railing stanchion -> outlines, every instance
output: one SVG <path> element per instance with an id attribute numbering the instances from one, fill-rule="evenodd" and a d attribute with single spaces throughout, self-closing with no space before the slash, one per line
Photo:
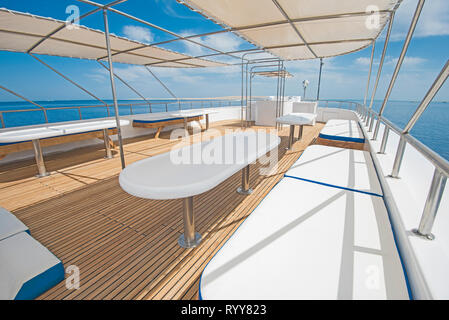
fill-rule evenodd
<path id="1" fill-rule="evenodd" d="M 386 124 L 385 127 L 384 132 L 380 149 L 378 153 L 381 154 L 385 154 L 386 146 L 388 141 L 389 133 L 390 129 L 389 128 Z M 378 120 L 379 122 L 381 121 L 379 120 Z"/>
<path id="2" fill-rule="evenodd" d="M 376 117 L 374 113 L 373 113 L 370 121 L 370 125 L 368 131 L 368 132 L 372 132 L 374 124 L 375 119 Z"/>
<path id="3" fill-rule="evenodd" d="M 395 178 L 399 178 L 399 173 L 401 166 L 405 150 L 406 145 L 407 143 L 404 136 L 402 135 L 399 142 L 398 147 L 395 158 L 391 175 L 391 177 Z"/>
<path id="4" fill-rule="evenodd" d="M 5 128 L 5 124 L 3 114 L 4 113 L 0 112 L 0 122 L 2 126 L 2 128 Z"/>
<path id="5" fill-rule="evenodd" d="M 434 174 L 429 192 L 424 209 L 418 229 L 414 229 L 413 232 L 414 234 L 425 238 L 429 240 L 432 240 L 436 237 L 432 234 L 432 230 L 435 220 L 441 201 L 444 191 L 447 179 L 445 175 L 436 168 L 435 169 Z"/>

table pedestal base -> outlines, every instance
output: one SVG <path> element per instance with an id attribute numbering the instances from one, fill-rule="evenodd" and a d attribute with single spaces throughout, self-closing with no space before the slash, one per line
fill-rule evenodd
<path id="1" fill-rule="evenodd" d="M 238 193 L 242 195 L 248 195 L 252 193 L 254 191 L 250 188 L 249 183 L 250 171 L 250 167 L 249 165 L 242 169 L 242 184 L 237 190 Z"/>
<path id="2" fill-rule="evenodd" d="M 184 198 L 183 201 L 183 211 L 184 229 L 184 233 L 178 239 L 178 243 L 181 247 L 186 248 L 193 248 L 199 245 L 202 239 L 201 235 L 195 231 L 195 221 L 193 203 L 193 195 L 192 197 Z"/>
<path id="3" fill-rule="evenodd" d="M 187 242 L 183 233 L 178 239 L 178 244 L 183 248 L 193 248 L 199 245 L 202 239 L 202 237 L 199 233 L 195 232 L 195 235 L 193 240 L 188 241 Z"/>

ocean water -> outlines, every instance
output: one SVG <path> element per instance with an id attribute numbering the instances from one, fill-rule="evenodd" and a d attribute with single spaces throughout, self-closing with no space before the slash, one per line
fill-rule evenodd
<path id="1" fill-rule="evenodd" d="M 449 102 L 432 102 L 411 131 L 413 136 L 449 161 Z M 54 108 L 80 106 L 99 106 L 91 108 L 81 108 L 82 119 L 90 119 L 108 117 L 106 107 L 97 101 L 67 100 L 69 101 L 37 101 L 42 106 L 48 108 L 47 115 L 50 123 L 65 121 L 79 120 L 79 109 L 68 109 L 62 110 Z M 33 109 L 34 111 L 15 113 L 3 113 L 3 121 L 6 128 L 44 123 L 45 121 L 43 113 L 40 109 L 26 102 L 0 102 L 0 111 Z M 400 128 L 404 127 L 420 103 L 416 101 L 390 101 L 385 109 L 384 116 Z M 197 101 L 183 101 L 180 106 L 172 101 L 157 100 L 152 102 L 152 112 L 172 111 L 177 110 L 181 107 L 183 109 L 216 107 L 224 106 L 218 101 L 208 100 L 203 102 Z M 141 114 L 150 112 L 149 105 L 136 105 L 142 102 L 134 100 L 120 100 L 119 115 L 127 115 L 131 114 L 130 104 L 133 114 Z M 383 101 L 375 101 L 373 106 L 374 110 L 378 111 Z M 232 101 L 229 105 L 228 101 L 225 106 L 231 105 L 236 106 L 240 105 L 240 101 Z M 109 106 L 109 116 L 114 116 L 114 108 Z M 340 105 L 329 103 L 330 108 Z M 104 101 L 111 105 L 113 101 Z"/>
<path id="2" fill-rule="evenodd" d="M 411 131 L 410 134 L 449 161 L 449 102 L 432 102 L 421 116 Z M 420 103 L 419 101 L 393 101 L 388 102 L 384 112 L 383 116 L 400 128 L 404 128 Z M 375 111 L 379 111 L 383 101 L 374 101 L 373 108 Z M 340 104 L 333 104 L 329 103 L 329 107 L 333 106 L 337 106 Z M 363 104 L 363 101 L 355 100 L 355 101 Z"/>

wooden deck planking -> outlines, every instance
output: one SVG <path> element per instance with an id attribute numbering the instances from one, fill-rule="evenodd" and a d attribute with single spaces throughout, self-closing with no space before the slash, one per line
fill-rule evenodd
<path id="1" fill-rule="evenodd" d="M 118 185 L 117 176 L 120 171 L 120 157 L 109 160 L 103 159 L 104 153 L 99 147 L 90 147 L 45 157 L 47 166 L 52 175 L 41 179 L 34 178 L 35 168 L 32 160 L 0 167 L 0 205 L 12 210 L 31 229 L 31 234 L 62 260 L 65 266 L 78 265 L 81 273 L 81 286 L 79 290 L 67 290 L 63 282 L 41 296 L 40 299 L 192 299 L 197 297 L 199 276 L 206 264 L 235 230 L 260 202 L 310 143 L 314 141 L 323 125 L 318 123 L 315 127 L 305 127 L 303 139 L 295 143 L 293 150 L 285 152 L 288 130 L 281 130 L 282 144 L 279 149 L 278 171 L 270 176 L 260 176 L 257 170 L 260 164 L 252 165 L 250 181 L 255 192 L 249 196 L 242 196 L 234 192 L 242 180 L 239 172 L 212 190 L 196 197 L 194 201 L 197 229 L 203 235 L 203 242 L 193 250 L 182 249 L 177 244 L 177 238 L 182 232 L 182 200 L 155 201 L 136 198 L 125 193 Z M 126 140 L 125 151 L 127 164 L 157 154 L 168 151 L 176 142 L 168 141 L 168 134 L 162 133 L 160 139 L 137 138 Z M 237 128 L 236 123 L 222 122 L 212 127 L 223 131 L 227 128 Z M 209 136 L 206 132 L 196 138 Z"/>

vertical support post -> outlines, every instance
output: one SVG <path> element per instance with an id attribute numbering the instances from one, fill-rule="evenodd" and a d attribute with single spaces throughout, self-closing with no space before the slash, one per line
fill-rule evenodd
<path id="1" fill-rule="evenodd" d="M 295 127 L 294 125 L 290 125 L 289 133 L 288 144 L 288 148 L 287 146 L 286 150 L 290 150 L 292 148 L 294 137 L 294 133 Z"/>
<path id="2" fill-rule="evenodd" d="M 398 145 L 398 147 L 395 158 L 391 175 L 391 177 L 396 178 L 400 177 L 399 176 L 399 173 L 403 158 L 405 150 L 406 145 L 406 141 L 404 137 L 405 136 L 401 136 L 400 141 Z"/>
<path id="3" fill-rule="evenodd" d="M 209 130 L 210 125 L 209 118 L 209 114 L 208 113 L 204 116 L 206 116 L 206 130 Z"/>
<path id="4" fill-rule="evenodd" d="M 436 168 L 435 167 L 434 175 L 432 180 L 431 185 L 421 220 L 418 229 L 414 229 L 413 232 L 414 234 L 429 240 L 434 240 L 435 236 L 432 234 L 432 230 L 434 223 L 441 201 L 444 191 L 447 180 L 447 177 Z"/>
<path id="5" fill-rule="evenodd" d="M 372 112 L 372 117 L 370 122 L 370 126 L 369 127 L 368 132 L 372 132 L 375 119 L 376 119 L 376 114 L 375 116 L 374 112 Z"/>
<path id="6" fill-rule="evenodd" d="M 122 137 L 120 121 L 119 110 L 117 100 L 115 83 L 114 78 L 113 66 L 112 59 L 110 41 L 109 27 L 108 24 L 107 9 L 103 9 L 103 13 L 105 29 L 106 43 L 107 47 L 108 59 L 110 79 L 111 83 L 111 87 L 113 98 L 114 103 L 115 115 L 118 137 L 120 152 L 121 161 L 122 169 L 126 167 L 124 154 Z"/>
<path id="7" fill-rule="evenodd" d="M 379 152 L 377 153 L 381 154 L 385 154 L 386 146 L 388 141 L 389 133 L 390 129 L 389 128 L 386 124 L 385 127 L 383 136 Z"/>
<path id="8" fill-rule="evenodd" d="M 110 144 L 110 140 L 109 136 L 108 129 L 103 129 L 103 137 L 105 148 L 106 154 L 105 158 L 107 159 L 111 159 L 113 158 Z"/>
<path id="9" fill-rule="evenodd" d="M 246 167 L 242 169 L 242 184 L 237 190 L 238 193 L 242 195 L 248 195 L 252 193 L 253 191 L 250 187 L 249 183 L 250 173 L 250 165 L 247 165 Z"/>
<path id="10" fill-rule="evenodd" d="M 184 232 L 178 239 L 178 243 L 181 247 L 186 248 L 193 248 L 199 245 L 202 239 L 200 234 L 195 231 L 195 220 L 193 204 L 193 197 L 183 198 L 183 214 L 184 228 Z"/>
<path id="11" fill-rule="evenodd" d="M 369 70 L 368 76 L 367 85 L 364 98 L 364 106 L 366 106 L 367 98 L 368 95 L 370 82 L 372 71 L 373 62 L 375 49 L 375 41 L 374 39 L 372 46 L 371 56 Z"/>
<path id="12" fill-rule="evenodd" d="M 303 125 L 299 125 L 298 138 L 298 140 L 301 140 L 303 135 L 303 127 L 304 127 Z"/>
<path id="13" fill-rule="evenodd" d="M 33 139 L 35 140 L 32 140 L 36 163 L 38 169 L 38 173 L 37 177 L 40 177 L 38 178 L 49 176 L 49 174 L 46 170 L 45 164 L 44 162 L 42 149 L 40 143 L 41 142 L 37 139 Z"/>
<path id="14" fill-rule="evenodd" d="M 276 118 L 280 116 L 279 113 L 279 107 L 280 89 L 280 59 L 278 62 L 278 66 L 277 73 L 278 71 L 277 78 L 277 84 L 276 107 Z M 281 126 L 279 125 L 281 124 L 276 123 L 276 129 L 278 129 L 279 130 Z"/>
<path id="15" fill-rule="evenodd" d="M 381 117 L 388 101 L 396 80 L 405 57 L 411 40 L 418 21 L 423 7 L 426 0 L 419 0 L 410 26 L 400 55 L 398 60 L 388 88 L 384 99 L 381 107 L 379 111 L 379 118 Z M 377 140 L 379 129 L 380 123 L 378 122 L 375 128 L 372 140 Z"/>
<path id="16" fill-rule="evenodd" d="M 250 72 L 250 91 L 249 108 L 249 120 L 251 124 L 252 118 L 252 82 L 253 74 L 254 73 Z"/>
<path id="17" fill-rule="evenodd" d="M 322 74 L 322 68 L 324 64 L 323 62 L 323 58 L 320 58 L 320 64 L 319 77 L 318 81 L 317 96 L 317 101 L 319 101 L 320 93 L 321 78 Z"/>
<path id="18" fill-rule="evenodd" d="M 383 66 L 390 37 L 394 19 L 395 14 L 394 10 L 391 14 L 386 36 L 383 49 L 381 58 L 377 74 L 375 83 L 372 94 L 369 108 L 370 110 L 372 109 L 375 96 L 379 82 Z M 374 118 L 372 118 L 371 121 L 374 121 Z M 365 125 L 368 125 L 368 121 L 367 124 Z"/>

